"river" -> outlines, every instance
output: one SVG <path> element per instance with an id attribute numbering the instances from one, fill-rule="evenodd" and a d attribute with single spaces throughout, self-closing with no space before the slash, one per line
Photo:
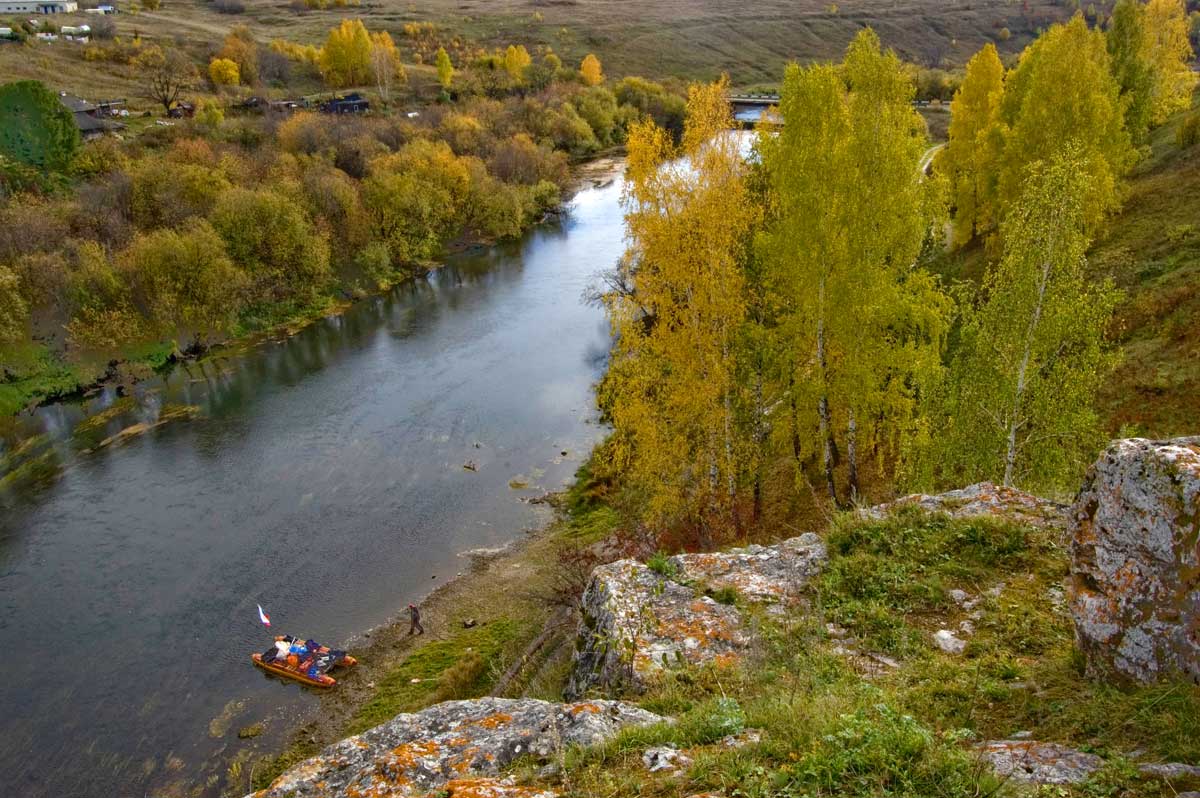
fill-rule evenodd
<path id="1" fill-rule="evenodd" d="M 624 247 L 619 182 L 579 192 L 563 222 L 537 228 L 519 242 L 450 257 L 442 269 L 282 339 L 183 366 L 141 384 L 124 400 L 108 392 L 88 402 L 47 406 L 19 423 L 37 443 L 38 479 L 15 480 L 0 492 L 0 641 L 6 668 L 0 688 L 0 794 L 18 796 L 218 795 L 228 762 L 245 746 L 269 747 L 318 700 L 303 688 L 272 679 L 250 665 L 249 653 L 265 648 L 272 632 L 304 634 L 335 645 L 396 615 L 401 608 L 465 567 L 460 551 L 510 542 L 546 517 L 522 500 L 562 486 L 600 436 L 591 388 L 603 368 L 609 341 L 603 312 L 582 300 L 585 289 Z M 236 730 L 266 719 L 267 736 L 240 741 Z M 273 617 L 271 633 L 257 621 L 257 603 Z M 138 422 L 142 434 L 112 438 Z"/>

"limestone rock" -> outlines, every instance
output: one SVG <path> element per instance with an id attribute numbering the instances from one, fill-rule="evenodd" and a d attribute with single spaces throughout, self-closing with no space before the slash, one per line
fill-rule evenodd
<path id="1" fill-rule="evenodd" d="M 825 546 L 817 536 L 811 533 L 771 546 L 751 546 L 726 552 L 676 555 L 669 560 L 670 575 L 661 574 L 630 558 L 595 568 L 582 597 L 580 641 L 566 695 L 577 697 L 593 686 L 644 688 L 647 680 L 663 669 L 681 664 L 732 663 L 749 649 L 752 637 L 744 614 L 737 607 L 720 603 L 702 593 L 701 588 L 733 588 L 740 599 L 781 607 L 797 603 L 826 560 Z"/>
<path id="2" fill-rule="evenodd" d="M 1037 526 L 1060 526 L 1065 525 L 1067 506 L 1016 489 L 983 482 L 957 490 L 935 495 L 912 494 L 893 501 L 860 511 L 864 517 L 879 520 L 898 509 L 908 506 L 917 506 L 930 512 L 943 512 L 955 518 L 992 516 Z"/>
<path id="3" fill-rule="evenodd" d="M 957 637 L 952 631 L 945 629 L 939 629 L 933 636 L 934 643 L 943 652 L 956 655 L 961 653 L 966 649 L 967 642 Z"/>
<path id="4" fill-rule="evenodd" d="M 649 748 L 642 753 L 642 763 L 649 772 L 674 771 L 679 771 L 691 765 L 692 760 L 673 746 L 666 745 Z"/>
<path id="5" fill-rule="evenodd" d="M 1089 471 L 1071 514 L 1071 573 L 1067 598 L 1075 622 L 1076 636 L 1091 675 L 1147 682 L 1175 672 L 1200 680 L 1200 561 L 1200 436 L 1163 441 L 1133 439 L 1114 441 Z"/>
<path id="6" fill-rule="evenodd" d="M 532 699 L 485 698 L 441 703 L 416 713 L 401 714 L 386 723 L 327 747 L 318 755 L 284 772 L 269 788 L 256 794 L 256 798 L 345 798 L 366 794 L 379 798 L 408 798 L 439 788 L 464 798 L 548 798 L 553 792 L 524 787 L 496 778 L 503 768 L 520 757 L 529 756 L 545 761 L 571 745 L 589 746 L 604 741 L 626 726 L 649 725 L 664 719 L 623 702 L 597 701 L 563 705 Z"/>
<path id="7" fill-rule="evenodd" d="M 987 741 L 979 745 L 977 749 L 982 757 L 998 775 L 1020 782 L 1036 784 L 1074 784 L 1082 782 L 1104 765 L 1104 760 L 1098 756 L 1055 744 L 1022 739 L 1018 740 L 999 740 Z"/>
<path id="8" fill-rule="evenodd" d="M 1138 769 L 1143 775 L 1168 780 L 1195 780 L 1200 779 L 1200 766 L 1173 762 L 1171 763 L 1150 763 L 1138 765 Z"/>

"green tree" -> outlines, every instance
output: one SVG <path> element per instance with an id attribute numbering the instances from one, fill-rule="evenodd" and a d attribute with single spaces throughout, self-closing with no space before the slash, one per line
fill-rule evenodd
<path id="1" fill-rule="evenodd" d="M 319 64 L 322 75 L 329 86 L 337 88 L 364 85 L 371 81 L 372 73 L 372 43 L 369 33 L 361 20 L 348 20 L 342 20 L 339 26 L 330 31 L 320 54 Z"/>
<path id="2" fill-rule="evenodd" d="M 1134 143 L 1143 143 L 1149 130 L 1152 112 L 1154 76 L 1154 67 L 1146 57 L 1145 41 L 1144 7 L 1139 0 L 1120 0 L 1113 10 L 1106 36 L 1107 49 L 1111 60 L 1112 73 L 1119 87 L 1121 99 L 1125 104 L 1125 125 Z"/>
<path id="3" fill-rule="evenodd" d="M 999 111 L 1004 89 L 1004 69 L 995 46 L 987 43 L 968 63 L 964 79 L 951 104 L 951 122 L 949 128 L 949 141 L 945 156 L 955 210 L 954 223 L 954 243 L 961 245 L 992 229 L 996 220 L 996 182 L 1002 145 Z"/>
<path id="4" fill-rule="evenodd" d="M 923 127 L 911 106 L 913 89 L 896 55 L 882 51 L 876 34 L 866 29 L 852 41 L 843 66 L 788 67 L 779 104 L 783 123 L 777 135 L 765 132 L 757 143 L 771 186 L 775 215 L 760 243 L 768 285 L 779 304 L 775 336 L 790 413 L 789 430 L 798 465 L 802 464 L 806 445 L 819 449 L 826 494 L 835 505 L 841 503 L 834 474 L 840 451 L 845 450 L 849 499 L 859 498 L 859 449 L 899 453 L 916 430 L 919 391 L 938 375 L 948 304 L 929 276 L 913 267 L 935 209 L 933 185 L 923 180 L 917 166 L 925 146 Z"/>
<path id="5" fill-rule="evenodd" d="M 647 498 L 650 519 L 655 522 L 688 521 L 700 527 L 702 544 L 712 544 L 712 530 L 732 525 L 744 454 L 737 423 L 737 341 L 746 313 L 742 271 L 758 209 L 748 196 L 745 181 L 747 167 L 734 137 L 725 134 L 731 125 L 726 81 L 692 87 L 689 91 L 687 129 L 678 148 L 667 132 L 649 120 L 633 125 L 628 138 L 629 164 L 625 206 L 630 246 L 620 281 L 637 287 L 635 293 L 613 291 L 605 299 L 615 338 L 610 370 L 601 388 L 601 401 L 611 415 L 615 434 L 609 452 L 615 464 Z"/>
<path id="6" fill-rule="evenodd" d="M 271 190 L 234 187 L 221 195 L 211 215 L 212 224 L 224 241 L 230 258 L 251 277 L 255 297 L 266 301 L 311 300 L 331 278 L 328 238 L 316 230 L 300 206 L 289 197 Z"/>
<path id="7" fill-rule="evenodd" d="M 181 341 L 193 337 L 200 338 L 226 330 L 236 316 L 246 278 L 228 258 L 224 242 L 207 221 L 197 220 L 181 231 L 165 229 L 137 236 L 116 259 L 130 289 L 132 301 L 157 334 L 174 336 Z"/>
<path id="8" fill-rule="evenodd" d="M 17 81 L 0 87 L 0 155 L 47 172 L 63 172 L 70 168 L 80 145 L 80 135 L 72 113 L 64 107 L 60 100 L 39 81 Z"/>
<path id="9" fill-rule="evenodd" d="M 387 243 L 394 260 L 407 263 L 431 259 L 439 253 L 444 243 L 461 229 L 471 187 L 471 176 L 466 159 L 457 157 L 445 142 L 418 139 L 406 145 L 397 153 L 377 159 L 371 163 L 370 174 L 363 184 L 363 202 L 370 217 L 375 237 Z"/>
<path id="10" fill-rule="evenodd" d="M 1081 164 L 1092 171 L 1085 185 L 1091 193 L 1083 202 L 1088 230 L 1094 232 L 1105 217 L 1119 206 L 1122 179 L 1137 158 L 1126 128 L 1119 88 L 1112 75 L 1103 33 L 1089 29 L 1082 16 L 1077 14 L 1068 24 L 1054 26 L 1023 52 L 1018 66 L 1007 82 L 1001 114 L 1008 128 L 999 178 L 1002 217 L 1008 213 L 1021 195 L 1029 166 L 1037 161 L 1050 159 L 1071 141 L 1082 150 Z"/>
<path id="11" fill-rule="evenodd" d="M 1002 227 L 1004 257 L 988 274 L 981 306 L 965 310 L 961 341 L 953 364 L 941 446 L 944 477 L 954 482 L 990 479 L 1034 489 L 1060 488 L 1075 484 L 1079 469 L 1093 456 L 1101 433 L 1093 404 L 1096 391 L 1115 362 L 1103 335 L 1120 295 L 1109 281 L 1095 281 L 1086 272 L 1088 200 L 1095 171 L 1082 148 L 1070 148 L 1047 162 L 1034 163 L 1018 202 Z"/>
<path id="12" fill-rule="evenodd" d="M 436 56 L 436 71 L 439 84 L 444 91 L 449 91 L 452 83 L 455 70 L 453 64 L 449 55 L 443 47 L 439 47 Z"/>

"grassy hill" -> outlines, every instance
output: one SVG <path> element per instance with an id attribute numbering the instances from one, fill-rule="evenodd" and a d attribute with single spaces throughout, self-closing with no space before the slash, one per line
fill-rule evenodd
<path id="1" fill-rule="evenodd" d="M 1111 276 L 1125 293 L 1110 333 L 1123 352 L 1122 362 L 1099 396 L 1098 409 L 1107 433 L 1162 438 L 1195 433 L 1196 396 L 1200 394 L 1200 145 L 1181 150 L 1175 136 L 1187 112 L 1178 114 L 1152 133 L 1146 155 L 1129 177 L 1123 210 L 1110 221 L 1088 254 L 1093 272 L 1098 278 Z M 942 259 L 932 267 L 950 279 L 981 279 L 986 266 L 982 247 L 975 243 Z M 1192 110 L 1200 109 L 1200 94 Z"/>
<path id="2" fill-rule="evenodd" d="M 488 48 L 516 43 L 551 48 L 574 64 L 587 52 L 596 52 L 611 75 L 639 74 L 654 78 L 711 79 L 726 70 L 737 85 L 776 84 L 787 61 L 836 58 L 859 29 L 870 25 L 907 60 L 928 66 L 961 64 L 985 42 L 995 41 L 1004 53 L 1018 53 L 1041 28 L 1068 15 L 1067 3 L 1038 0 L 848 0 L 835 4 L 824 0 L 759 0 L 753 4 L 728 0 L 676 0 L 632 6 L 623 0 L 431 0 L 419 4 L 398 0 L 366 1 L 362 5 L 322 10 L 303 9 L 303 0 L 245 0 L 241 13 L 221 13 L 211 0 L 166 0 L 158 11 L 116 16 L 118 35 L 168 41 L 203 61 L 231 27 L 244 23 L 263 42 L 276 38 L 318 44 L 342 17 L 361 17 L 371 29 L 390 30 L 410 64 L 414 53 L 402 31 L 407 22 L 432 22 L 447 42 L 455 39 Z M 58 42 L 27 47 L 0 43 L 0 73 L 13 79 L 37 78 L 85 96 L 136 96 L 137 85 L 129 72 L 83 61 L 81 45 Z M 95 18 L 80 14 L 54 17 L 61 24 L 95 23 Z"/>

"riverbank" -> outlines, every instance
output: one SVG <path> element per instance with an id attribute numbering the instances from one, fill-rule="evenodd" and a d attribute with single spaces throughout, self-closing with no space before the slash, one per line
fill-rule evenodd
<path id="1" fill-rule="evenodd" d="M 440 261 L 422 264 L 393 280 L 379 285 L 376 292 L 348 292 L 340 286 L 311 304 L 299 307 L 292 305 L 271 308 L 265 318 L 257 317 L 228 339 L 210 345 L 181 350 L 175 342 L 142 343 L 125 349 L 108 358 L 90 358 L 72 361 L 46 344 L 37 342 L 21 348 L 11 347 L 5 351 L 6 362 L 0 363 L 0 421 L 54 402 L 82 400 L 93 396 L 106 386 L 118 386 L 119 391 L 169 370 L 181 362 L 195 362 L 214 355 L 228 356 L 266 341 L 274 341 L 294 335 L 320 319 L 340 314 L 355 303 L 421 277 L 438 268 Z M 623 148 L 613 148 L 574 165 L 559 210 L 527 228 L 523 233 L 564 212 L 576 194 L 583 189 L 601 187 L 617 179 L 624 168 Z M 443 257 L 497 243 L 476 238 L 462 238 L 447 245 Z"/>
<path id="2" fill-rule="evenodd" d="M 319 708 L 291 735 L 282 751 L 237 769 L 245 775 L 245 783 L 227 785 L 230 796 L 266 786 L 279 773 L 339 739 L 371 728 L 401 712 L 415 711 L 441 701 L 492 694 L 558 700 L 571 662 L 578 613 L 570 600 L 585 569 L 572 566 L 587 547 L 611 534 L 617 519 L 608 507 L 592 506 L 582 499 L 587 477 L 567 491 L 532 500 L 554 512 L 539 529 L 529 530 L 502 549 L 462 552 L 463 571 L 431 592 L 419 605 L 426 635 L 409 635 L 408 613 L 402 609 L 395 618 L 352 639 L 348 646 L 360 663 L 332 690 L 321 695 Z"/>

